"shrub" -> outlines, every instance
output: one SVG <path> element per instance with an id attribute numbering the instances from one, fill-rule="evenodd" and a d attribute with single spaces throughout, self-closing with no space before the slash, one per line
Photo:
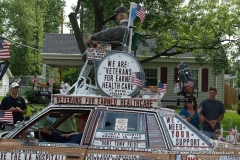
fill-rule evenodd
<path id="1" fill-rule="evenodd" d="M 36 94 L 39 92 L 30 88 L 29 88 L 25 90 L 24 93 L 25 98 L 27 99 L 29 103 L 39 103 L 40 100 L 39 97 L 36 97 Z"/>
<path id="2" fill-rule="evenodd" d="M 231 106 L 232 110 L 237 111 L 238 109 L 238 104 L 237 103 L 232 105 Z"/>

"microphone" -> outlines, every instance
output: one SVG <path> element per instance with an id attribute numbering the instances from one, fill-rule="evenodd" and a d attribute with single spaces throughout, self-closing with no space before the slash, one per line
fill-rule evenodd
<path id="1" fill-rule="evenodd" d="M 116 17 L 117 13 L 113 15 L 108 18 L 107 20 L 103 21 L 102 25 L 104 25 L 108 22 L 114 20 L 116 20 Z"/>

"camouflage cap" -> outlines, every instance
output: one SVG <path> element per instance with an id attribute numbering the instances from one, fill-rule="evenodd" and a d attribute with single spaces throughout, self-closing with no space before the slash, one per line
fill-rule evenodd
<path id="1" fill-rule="evenodd" d="M 122 5 L 123 6 L 120 6 L 114 10 L 114 12 L 115 14 L 120 13 L 124 13 L 128 14 L 128 11 L 126 7 Z"/>

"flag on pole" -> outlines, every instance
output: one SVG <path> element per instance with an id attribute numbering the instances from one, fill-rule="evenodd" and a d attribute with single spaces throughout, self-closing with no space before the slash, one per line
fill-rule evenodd
<path id="1" fill-rule="evenodd" d="M 8 124 L 13 124 L 13 116 L 11 111 L 0 111 L 0 121 L 8 122 L 6 123 Z"/>
<path id="2" fill-rule="evenodd" d="M 136 16 L 139 17 L 139 18 L 141 22 L 141 24 L 144 20 L 146 15 L 145 10 L 145 9 L 138 4 L 137 7 Z"/>
<path id="3" fill-rule="evenodd" d="M 146 14 L 145 9 L 138 4 L 134 3 L 135 4 L 134 7 L 133 9 L 132 7 L 131 18 L 134 19 L 137 17 L 135 16 L 139 17 L 139 18 L 142 24 L 143 20 L 144 21 Z"/>
<path id="4" fill-rule="evenodd" d="M 141 76 L 140 77 L 140 72 L 132 72 L 133 84 L 140 87 L 142 86 L 142 82 L 140 78 Z"/>
<path id="5" fill-rule="evenodd" d="M 232 144 L 237 144 L 238 143 L 239 135 L 237 129 L 236 129 L 234 134 L 234 138 Z"/>
<path id="6" fill-rule="evenodd" d="M 36 75 L 34 75 L 33 79 L 32 77 L 32 81 L 36 86 L 38 83 L 38 81 Z"/>
<path id="7" fill-rule="evenodd" d="M 53 85 L 53 84 L 55 81 L 52 75 L 51 74 L 49 81 L 48 80 L 49 85 Z"/>
<path id="8" fill-rule="evenodd" d="M 9 49 L 11 45 L 11 43 L 5 40 L 0 40 L 0 59 L 5 60 L 11 59 L 10 58 L 10 56 Z"/>
<path id="9" fill-rule="evenodd" d="M 194 86 L 194 82 L 190 81 L 188 81 L 184 83 L 184 87 L 185 86 L 193 87 Z"/>
<path id="10" fill-rule="evenodd" d="M 158 89 L 158 93 L 164 93 L 164 95 L 167 91 L 167 84 L 159 82 Z"/>

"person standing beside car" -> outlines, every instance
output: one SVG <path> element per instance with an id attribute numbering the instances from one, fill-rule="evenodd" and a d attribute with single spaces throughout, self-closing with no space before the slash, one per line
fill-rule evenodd
<path id="1" fill-rule="evenodd" d="M 3 99 L 0 106 L 0 111 L 8 111 L 12 112 L 13 116 L 13 125 L 14 123 L 15 125 L 17 121 L 22 121 L 24 120 L 24 116 L 23 115 L 27 113 L 27 109 L 25 101 L 22 97 L 18 95 L 19 85 L 19 84 L 15 82 L 10 85 L 10 95 L 3 98 Z M 5 125 L 5 130 L 11 130 L 15 128 L 14 125 L 11 126 Z M 6 129 L 7 126 L 8 129 Z"/>
<path id="2" fill-rule="evenodd" d="M 209 98 L 205 100 L 200 103 L 200 108 L 202 105 L 202 109 L 201 114 L 203 115 L 204 121 L 202 125 L 202 132 L 209 137 L 209 138 L 214 139 L 214 132 L 218 129 L 220 129 L 220 124 L 219 122 L 223 119 L 225 111 L 225 109 L 223 103 L 219 100 L 216 99 L 217 91 L 217 89 L 213 87 L 210 87 L 209 92 Z"/>

